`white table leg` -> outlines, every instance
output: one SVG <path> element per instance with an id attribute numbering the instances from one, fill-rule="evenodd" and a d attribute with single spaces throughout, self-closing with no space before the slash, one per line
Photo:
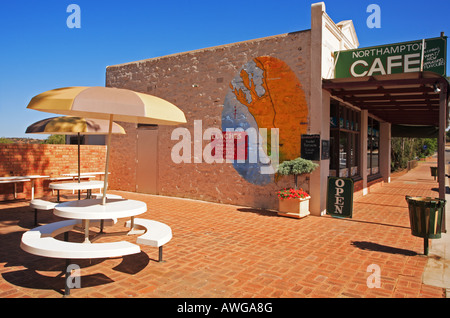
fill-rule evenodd
<path id="1" fill-rule="evenodd" d="M 83 221 L 84 222 L 85 238 L 84 243 L 90 243 L 89 236 L 89 221 L 88 219 Z"/>
<path id="2" fill-rule="evenodd" d="M 134 228 L 134 221 L 135 217 L 133 216 L 131 216 L 130 225 L 130 229 L 127 234 L 130 235 L 141 234 L 145 233 L 145 230 L 140 229 L 136 228 Z"/>
<path id="3" fill-rule="evenodd" d="M 31 179 L 31 200 L 34 200 L 34 179 Z"/>

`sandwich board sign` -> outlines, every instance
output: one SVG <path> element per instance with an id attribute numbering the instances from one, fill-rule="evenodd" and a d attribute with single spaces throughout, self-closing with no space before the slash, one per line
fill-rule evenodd
<path id="1" fill-rule="evenodd" d="M 327 196 L 327 214 L 335 217 L 348 218 L 352 218 L 353 202 L 353 198 L 354 184 L 352 178 L 333 177 L 328 177 Z"/>

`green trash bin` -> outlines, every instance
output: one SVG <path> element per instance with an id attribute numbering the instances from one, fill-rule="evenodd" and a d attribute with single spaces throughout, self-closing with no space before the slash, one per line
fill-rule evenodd
<path id="1" fill-rule="evenodd" d="M 431 172 L 431 176 L 435 177 L 434 178 L 435 181 L 436 179 L 436 178 L 438 175 L 437 167 L 430 167 Z"/>
<path id="2" fill-rule="evenodd" d="M 405 198 L 408 203 L 411 229 L 411 235 L 424 238 L 424 254 L 428 256 L 428 239 L 436 239 L 441 238 L 441 233 L 443 217 L 443 213 L 445 213 L 445 206 L 446 200 L 442 199 L 426 197 L 416 197 L 406 196 Z"/>

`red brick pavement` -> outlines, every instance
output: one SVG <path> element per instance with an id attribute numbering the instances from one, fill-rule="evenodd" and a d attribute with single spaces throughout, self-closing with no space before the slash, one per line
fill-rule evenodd
<path id="1" fill-rule="evenodd" d="M 73 289 L 70 296 L 75 298 L 98 297 L 206 298 L 287 297 L 355 298 L 359 297 L 406 298 L 445 297 L 443 289 L 422 284 L 422 276 L 427 259 L 423 254 L 423 239 L 411 236 L 405 195 L 437 196 L 437 184 L 429 173 L 431 162 L 424 162 L 412 171 L 378 188 L 368 195 L 356 200 L 352 219 L 309 216 L 300 220 L 281 217 L 272 212 L 243 207 L 123 192 L 118 192 L 126 198 L 146 201 L 149 211 L 139 217 L 161 221 L 171 226 L 174 238 L 164 247 L 164 263 L 157 263 L 158 252 L 156 248 L 142 246 L 142 253 L 121 258 L 77 261 L 81 268 L 81 289 Z M 0 203 L 0 298 L 45 297 L 62 297 L 64 260 L 44 258 L 25 253 L 19 246 L 22 233 L 33 227 L 33 212 L 25 202 Z M 381 288 L 368 288 L 367 281 L 372 272 L 368 267 L 372 264 L 379 265 Z M 39 217 L 42 224 L 59 220 L 49 212 L 42 212 Z M 97 242 L 118 240 L 117 237 L 104 237 Z M 78 233 L 71 233 L 71 240 L 82 239 Z M 124 219 L 110 229 L 122 228 Z M 136 237 L 125 237 L 132 242 Z"/>

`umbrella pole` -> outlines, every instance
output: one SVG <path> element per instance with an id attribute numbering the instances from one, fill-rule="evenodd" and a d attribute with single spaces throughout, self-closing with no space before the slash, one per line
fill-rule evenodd
<path id="1" fill-rule="evenodd" d="M 80 138 L 80 134 L 78 131 L 78 183 L 80 183 L 80 141 L 81 143 Z M 80 196 L 81 194 L 80 190 L 78 190 L 78 200 L 80 200 Z"/>
<path id="2" fill-rule="evenodd" d="M 80 183 L 80 144 L 81 142 L 80 138 L 80 134 L 78 131 L 78 183 Z"/>
<path id="3" fill-rule="evenodd" d="M 106 203 L 106 194 L 107 190 L 108 174 L 109 164 L 110 150 L 111 138 L 112 132 L 113 118 L 113 114 L 110 114 L 109 130 L 108 135 L 107 143 L 107 147 L 106 162 L 105 169 L 104 184 L 102 201 L 102 205 L 105 205 Z"/>

